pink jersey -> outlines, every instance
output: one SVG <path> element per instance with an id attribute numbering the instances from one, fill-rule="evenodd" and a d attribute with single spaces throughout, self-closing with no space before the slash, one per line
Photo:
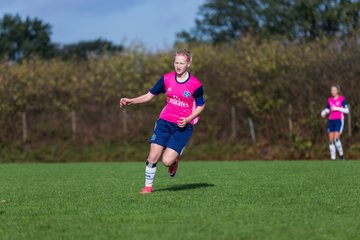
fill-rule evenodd
<path id="1" fill-rule="evenodd" d="M 330 111 L 329 118 L 329 120 L 340 120 L 344 119 L 344 115 L 342 112 L 338 111 L 332 111 L 332 107 L 336 106 L 337 107 L 345 107 L 347 104 L 345 98 L 342 96 L 338 96 L 336 99 L 333 97 L 328 98 L 328 102 L 327 107 Z"/>
<path id="2" fill-rule="evenodd" d="M 164 75 L 155 85 L 150 91 L 154 96 L 160 93 L 166 93 L 167 97 L 167 103 L 160 114 L 160 118 L 166 121 L 177 124 L 180 118 L 190 116 L 196 107 L 204 104 L 202 83 L 199 80 L 189 73 L 189 77 L 186 81 L 181 83 L 177 81 L 175 72 L 171 72 Z M 197 117 L 190 122 L 192 125 L 197 123 L 200 117 Z"/>

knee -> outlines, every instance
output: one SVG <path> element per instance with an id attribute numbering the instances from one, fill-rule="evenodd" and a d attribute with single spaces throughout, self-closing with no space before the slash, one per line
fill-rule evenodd
<path id="1" fill-rule="evenodd" d="M 170 167 L 173 163 L 173 160 L 169 158 L 163 157 L 162 161 L 163 163 L 166 167 Z"/>
<path id="2" fill-rule="evenodd" d="M 157 163 L 158 160 L 160 156 L 158 154 L 154 154 L 150 153 L 148 157 L 147 161 L 152 164 Z"/>

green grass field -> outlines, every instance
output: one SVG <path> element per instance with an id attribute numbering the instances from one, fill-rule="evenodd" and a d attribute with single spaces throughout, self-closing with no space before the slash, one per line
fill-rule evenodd
<path id="1" fill-rule="evenodd" d="M 173 180 L 167 179 L 166 170 L 163 166 L 158 167 L 154 193 L 147 196 L 137 195 L 144 182 L 144 163 L 22 164 L 0 164 L 0 239 L 170 239 L 328 239 L 360 239 L 360 161 L 335 162 L 325 161 L 294 161 L 270 162 L 254 161 L 252 162 L 181 162 L 177 178 Z"/>

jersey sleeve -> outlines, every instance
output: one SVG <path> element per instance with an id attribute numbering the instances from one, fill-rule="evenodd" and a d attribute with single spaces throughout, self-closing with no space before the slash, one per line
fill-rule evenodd
<path id="1" fill-rule="evenodd" d="M 330 104 L 328 102 L 325 108 L 325 109 L 329 109 L 330 111 Z"/>
<path id="2" fill-rule="evenodd" d="M 151 88 L 149 92 L 154 95 L 155 95 L 155 96 L 159 94 L 167 92 L 165 90 L 165 88 L 164 77 L 161 77 L 155 85 Z"/>
<path id="3" fill-rule="evenodd" d="M 203 95 L 204 95 L 203 87 L 201 86 L 195 90 L 193 94 L 193 96 L 195 100 L 197 106 L 202 106 L 206 103 L 205 102 Z"/>
<path id="4" fill-rule="evenodd" d="M 344 108 L 348 106 L 347 101 L 345 99 L 342 101 L 342 105 Z"/>

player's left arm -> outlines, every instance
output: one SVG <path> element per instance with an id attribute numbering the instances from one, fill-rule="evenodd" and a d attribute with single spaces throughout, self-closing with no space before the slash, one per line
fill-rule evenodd
<path id="1" fill-rule="evenodd" d="M 346 100 L 343 100 L 342 105 L 342 107 L 338 107 L 334 106 L 332 107 L 332 111 L 339 111 L 345 114 L 349 114 L 349 108 L 347 103 Z"/>
<path id="2" fill-rule="evenodd" d="M 203 95 L 204 95 L 203 88 L 201 85 L 193 94 L 196 104 L 196 107 L 190 116 L 186 117 L 180 118 L 178 124 L 179 127 L 184 127 L 194 119 L 200 115 L 201 113 L 205 108 L 205 103 Z"/>

